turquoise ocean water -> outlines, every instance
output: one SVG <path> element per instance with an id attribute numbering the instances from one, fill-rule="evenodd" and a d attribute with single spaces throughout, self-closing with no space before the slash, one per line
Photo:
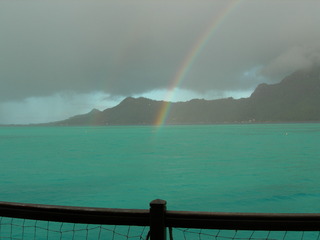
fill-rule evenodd
<path id="1" fill-rule="evenodd" d="M 320 147 L 320 124 L 267 124 L 233 125 L 177 126 L 165 126 L 158 128 L 150 126 L 74 127 L 0 127 L 0 201 L 117 208 L 148 208 L 151 200 L 158 198 L 168 200 L 168 210 L 179 210 L 251 212 L 320 212 Z"/>

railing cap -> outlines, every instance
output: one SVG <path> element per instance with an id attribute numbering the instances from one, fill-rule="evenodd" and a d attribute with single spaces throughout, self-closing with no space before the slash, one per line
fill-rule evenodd
<path id="1" fill-rule="evenodd" d="M 150 202 L 150 207 L 165 207 L 167 203 L 165 200 L 160 199 L 156 199 Z"/>

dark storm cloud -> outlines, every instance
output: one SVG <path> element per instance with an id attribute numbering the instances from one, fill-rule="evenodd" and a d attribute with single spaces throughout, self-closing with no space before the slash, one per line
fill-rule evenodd
<path id="1" fill-rule="evenodd" d="M 213 17 L 223 11 L 228 5 L 228 1 L 121 1 L 90 1 L 28 0 L 24 1 L 4 0 L 0 2 L 0 79 L 1 83 L 0 94 L 0 101 L 18 100 L 34 96 L 46 96 L 65 91 L 84 93 L 100 91 L 113 95 L 127 96 L 167 87 L 195 42 L 211 24 Z M 226 15 L 190 68 L 186 77 L 180 87 L 198 92 L 215 91 L 231 91 L 253 89 L 259 82 L 266 81 L 273 82 L 278 81 L 286 74 L 319 60 L 319 46 L 320 32 L 318 28 L 320 21 L 320 2 L 308 0 L 301 1 L 289 0 L 263 0 L 251 1 L 241 1 L 232 9 Z"/>
<path id="2" fill-rule="evenodd" d="M 259 82 L 266 81 L 270 83 L 279 81 L 288 74 L 301 68 L 307 67 L 315 63 L 319 63 L 320 43 L 320 31 L 316 30 L 320 22 L 320 18 L 317 12 L 320 7 L 320 1 L 271 1 L 261 1 L 243 1 L 225 20 L 221 28 L 213 35 L 212 40 L 208 43 L 204 52 L 197 60 L 186 81 L 189 88 L 201 90 L 208 88 L 214 89 L 229 90 L 245 89 L 255 87 Z M 202 84 L 199 84 L 194 81 L 198 76 Z"/>
<path id="3" fill-rule="evenodd" d="M 192 39 L 186 28 L 193 28 L 196 24 L 192 18 L 188 19 L 190 5 L 179 13 L 175 13 L 176 8 L 168 10 L 165 4 L 150 4 L 146 2 L 131 3 L 127 2 L 94 1 L 90 2 L 72 1 L 3 1 L 0 9 L 1 49 L 0 64 L 1 92 L 0 96 L 2 100 L 49 94 L 63 90 L 86 91 L 101 90 L 115 94 L 127 95 L 166 86 L 180 61 L 183 56 L 183 51 L 187 51 Z"/>

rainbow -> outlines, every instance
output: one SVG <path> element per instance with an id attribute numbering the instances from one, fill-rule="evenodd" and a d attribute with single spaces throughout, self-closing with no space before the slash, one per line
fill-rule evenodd
<path id="1" fill-rule="evenodd" d="M 183 81 L 197 58 L 213 35 L 219 28 L 219 27 L 223 21 L 228 15 L 231 11 L 233 9 L 242 1 L 240 0 L 231 0 L 219 14 L 213 18 L 209 25 L 204 32 L 200 35 L 191 49 L 185 57 L 180 65 L 179 69 L 176 72 L 168 88 L 167 94 L 159 111 L 156 117 L 154 124 L 156 126 L 161 126 L 165 123 L 168 116 L 170 112 L 171 103 L 170 101 L 173 97 L 176 89 L 180 86 Z"/>

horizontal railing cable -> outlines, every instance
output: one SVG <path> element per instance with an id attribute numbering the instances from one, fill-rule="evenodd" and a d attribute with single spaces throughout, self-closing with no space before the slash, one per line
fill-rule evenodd
<path id="1" fill-rule="evenodd" d="M 86 207 L 60 206 L 36 204 L 15 203 L 9 202 L 0 202 L 0 216 L 7 217 L 28 219 L 48 221 L 64 222 L 75 223 L 92 224 L 115 225 L 147 226 L 149 225 L 149 210 L 129 209 L 98 208 Z"/>
<path id="2" fill-rule="evenodd" d="M 175 211 L 166 211 L 166 226 L 173 227 L 213 229 L 244 230 L 258 230 L 287 231 L 320 231 L 320 214 L 316 214 L 310 213 L 311 214 L 287 213 L 225 213 L 203 212 Z"/>

